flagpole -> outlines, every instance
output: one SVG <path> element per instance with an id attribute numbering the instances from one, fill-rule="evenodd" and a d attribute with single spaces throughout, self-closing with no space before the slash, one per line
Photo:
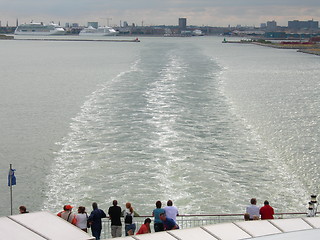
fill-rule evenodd
<path id="1" fill-rule="evenodd" d="M 10 168 L 9 172 L 10 178 L 9 176 L 10 191 L 10 201 L 11 211 L 11 215 L 13 215 L 13 198 L 12 194 L 13 196 L 12 191 L 12 164 L 10 164 Z"/>

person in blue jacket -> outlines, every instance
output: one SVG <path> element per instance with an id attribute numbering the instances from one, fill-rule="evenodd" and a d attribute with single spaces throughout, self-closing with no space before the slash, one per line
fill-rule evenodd
<path id="1" fill-rule="evenodd" d="M 88 219 L 88 223 L 91 228 L 92 234 L 96 239 L 96 240 L 100 240 L 100 238 L 102 227 L 102 223 L 101 219 L 104 218 L 106 218 L 106 215 L 104 211 L 100 209 L 98 209 L 98 206 L 96 202 L 95 202 L 93 203 L 92 204 L 93 210 L 90 215 Z"/>
<path id="2" fill-rule="evenodd" d="M 165 213 L 161 213 L 160 216 L 161 221 L 163 222 L 164 228 L 165 231 L 170 230 L 179 229 L 179 227 L 173 219 L 166 217 L 166 214 Z"/>

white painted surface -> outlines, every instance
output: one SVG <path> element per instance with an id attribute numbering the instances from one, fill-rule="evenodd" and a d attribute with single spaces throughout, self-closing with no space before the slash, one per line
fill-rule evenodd
<path id="1" fill-rule="evenodd" d="M 308 218 L 303 218 L 304 220 L 310 224 L 315 228 L 320 228 L 320 217 L 306 217 Z"/>
<path id="2" fill-rule="evenodd" d="M 250 238 L 251 236 L 247 233 L 245 232 L 233 223 L 226 223 L 222 224 L 218 224 L 202 227 L 214 235 L 223 240 L 236 240 L 246 238 Z"/>
<path id="3" fill-rule="evenodd" d="M 181 229 L 183 230 L 172 231 L 171 234 L 175 236 L 179 239 L 188 240 L 193 240 L 197 239 L 206 240 L 214 240 L 218 239 L 216 238 L 215 237 L 204 230 L 198 227 L 199 228 Z"/>
<path id="4" fill-rule="evenodd" d="M 59 217 L 51 213 L 47 212 L 36 212 L 34 213 L 21 214 L 12 216 L 9 217 L 27 228 L 31 229 L 39 233 L 44 236 L 48 239 L 55 240 L 91 240 L 95 239 L 80 229 Z M 27 240 L 27 237 L 22 239 Z M 14 240 L 11 237 L 10 240 Z"/>
<path id="5" fill-rule="evenodd" d="M 255 220 L 257 221 L 252 221 L 236 222 L 235 224 L 237 225 L 252 236 L 255 237 L 262 236 L 266 235 L 273 234 L 281 233 L 281 231 L 274 226 L 269 222 L 265 220 Z"/>
<path id="6" fill-rule="evenodd" d="M 45 240 L 45 239 L 29 230 L 18 224 L 6 217 L 2 217 L 1 219 L 0 217 L 0 239 L 3 240 L 7 239 L 14 240 Z"/>
<path id="7" fill-rule="evenodd" d="M 176 240 L 178 239 L 172 236 L 168 233 L 164 231 L 165 232 L 160 232 L 149 234 L 147 234 L 135 235 L 135 238 L 141 240 Z M 175 231 L 180 231 L 178 230 L 172 230 Z"/>
<path id="8" fill-rule="evenodd" d="M 306 230 L 291 232 L 281 234 L 265 236 L 260 237 L 256 238 L 252 238 L 252 240 L 304 240 L 302 239 L 309 240 L 319 240 L 320 238 L 320 229 L 313 229 L 311 230 Z"/>
<path id="9" fill-rule="evenodd" d="M 302 230 L 312 229 L 313 228 L 302 219 L 300 218 L 296 218 L 298 219 L 280 219 L 270 220 L 270 222 L 271 222 L 277 226 L 279 228 L 285 232 L 288 232 Z"/>

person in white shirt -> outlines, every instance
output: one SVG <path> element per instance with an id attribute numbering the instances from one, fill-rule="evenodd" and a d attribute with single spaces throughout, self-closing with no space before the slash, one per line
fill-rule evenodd
<path id="1" fill-rule="evenodd" d="M 76 224 L 76 226 L 83 230 L 83 231 L 87 232 L 87 222 L 88 216 L 85 210 L 85 207 L 81 206 L 78 209 L 78 214 L 75 215 L 76 221 L 77 219 Z"/>
<path id="2" fill-rule="evenodd" d="M 249 219 L 251 220 L 255 220 L 253 219 L 258 218 L 259 220 L 260 215 L 259 211 L 259 207 L 257 206 L 256 205 L 257 201 L 256 198 L 252 198 L 250 202 L 252 204 L 246 207 L 246 214 L 247 212 L 250 216 Z M 255 216 L 257 217 L 254 217 Z"/>
<path id="3" fill-rule="evenodd" d="M 170 200 L 167 201 L 167 206 L 164 208 L 166 216 L 169 218 L 173 219 L 176 223 L 176 216 L 178 216 L 179 215 L 177 207 L 173 206 L 173 202 Z"/>

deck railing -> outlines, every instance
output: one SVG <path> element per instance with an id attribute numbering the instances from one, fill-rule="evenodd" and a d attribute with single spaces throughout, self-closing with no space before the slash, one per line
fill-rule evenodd
<path id="1" fill-rule="evenodd" d="M 180 229 L 196 227 L 208 225 L 212 224 L 223 223 L 238 221 L 243 221 L 244 219 L 243 214 L 204 214 L 202 215 L 181 215 L 177 216 L 177 223 Z M 102 221 L 103 227 L 101 237 L 102 239 L 106 239 L 111 238 L 111 221 L 107 218 Z M 306 213 L 297 212 L 299 213 L 277 213 L 273 216 L 277 219 L 288 218 L 306 217 Z M 136 232 L 144 222 L 144 220 L 148 217 L 152 219 L 151 227 L 151 231 L 154 232 L 153 223 L 153 216 L 141 216 L 137 217 L 134 217 L 134 221 L 136 225 Z M 124 224 L 123 222 L 122 231 L 124 237 Z"/>

